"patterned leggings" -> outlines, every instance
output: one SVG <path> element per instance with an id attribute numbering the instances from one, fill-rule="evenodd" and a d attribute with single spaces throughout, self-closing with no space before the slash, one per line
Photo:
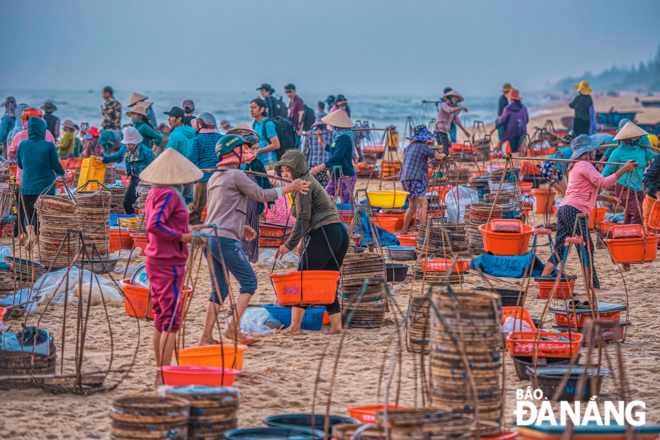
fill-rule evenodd
<path id="1" fill-rule="evenodd" d="M 565 248 L 564 243 L 565 239 L 572 236 L 577 216 L 583 212 L 569 205 L 559 207 L 557 215 L 558 219 L 557 226 L 557 230 L 554 247 L 559 258 L 564 259 Z M 583 237 L 586 247 L 581 245 L 577 246 L 580 260 L 587 274 L 591 272 L 593 280 L 593 288 L 600 288 L 599 281 L 596 272 L 595 267 L 592 267 L 590 262 L 594 261 L 593 253 L 594 249 L 593 243 L 587 227 L 587 217 L 581 217 L 575 230 L 575 234 Z M 548 261 L 557 267 L 559 263 L 554 253 Z"/>

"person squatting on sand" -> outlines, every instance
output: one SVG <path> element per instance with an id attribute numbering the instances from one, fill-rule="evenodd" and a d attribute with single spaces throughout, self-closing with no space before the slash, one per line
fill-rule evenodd
<path id="1" fill-rule="evenodd" d="M 625 166 L 619 168 L 614 175 L 606 176 L 600 174 L 593 164 L 587 161 L 594 160 L 596 152 L 601 143 L 586 135 L 580 135 L 571 142 L 573 153 L 570 159 L 580 160 L 569 168 L 570 172 L 570 177 L 566 192 L 557 213 L 557 232 L 554 246 L 555 252 L 548 261 L 543 272 L 542 276 L 551 276 L 559 263 L 558 258 L 563 260 L 565 256 L 565 239 L 572 236 L 577 219 L 576 235 L 583 237 L 584 244 L 578 246 L 579 258 L 587 273 L 592 275 L 592 285 L 594 289 L 600 290 L 600 285 L 593 262 L 594 246 L 587 225 L 587 218 L 592 211 L 597 200 L 615 204 L 620 202 L 617 198 L 599 195 L 600 189 L 609 187 L 627 173 L 633 171 L 637 165 L 634 161 L 628 161 Z M 577 215 L 582 213 L 587 215 L 578 219 Z"/>
<path id="2" fill-rule="evenodd" d="M 203 174 L 197 167 L 175 150 L 171 149 L 163 153 L 139 174 L 140 179 L 152 185 L 145 204 L 146 234 L 148 244 L 145 249 L 146 258 L 145 263 L 147 275 L 150 282 L 150 293 L 153 305 L 154 321 L 154 329 L 153 342 L 157 367 L 170 366 L 177 333 L 180 327 L 184 300 L 182 293 L 184 286 L 186 263 L 188 256 L 188 245 L 192 240 L 193 234 L 188 231 L 189 214 L 183 196 L 183 185 L 201 179 Z M 161 376 L 157 375 L 157 384 L 161 383 Z M 139 135 L 134 127 L 130 127 L 125 130 L 133 129 Z M 140 147 L 151 153 L 147 147 Z"/>
<path id="3" fill-rule="evenodd" d="M 306 244 L 300 256 L 299 271 L 315 270 L 334 271 L 340 271 L 345 256 L 349 246 L 349 239 L 346 227 L 341 221 L 333 205 L 332 199 L 317 180 L 310 173 L 303 153 L 299 150 L 292 149 L 287 151 L 276 165 L 275 169 L 278 175 L 288 180 L 301 179 L 309 184 L 309 190 L 307 194 L 293 194 L 291 212 L 296 219 L 292 232 L 287 242 L 278 249 L 278 257 L 282 256 L 296 248 L 301 240 Z M 338 291 L 333 303 L 325 305 L 331 324 L 330 334 L 341 334 L 342 328 Z M 293 335 L 299 335 L 301 331 L 301 326 L 306 306 L 293 306 L 292 313 L 291 325 L 286 331 Z"/>
<path id="4" fill-rule="evenodd" d="M 256 231 L 245 224 L 246 211 L 248 198 L 264 203 L 278 200 L 282 195 L 294 192 L 307 193 L 310 183 L 297 179 L 285 186 L 266 190 L 250 179 L 240 168 L 243 163 L 250 161 L 256 156 L 248 152 L 248 142 L 238 135 L 226 135 L 217 142 L 216 151 L 219 171 L 209 179 L 207 188 L 207 217 L 204 225 L 217 225 L 216 231 L 218 238 L 210 238 L 207 245 L 211 255 L 213 269 L 220 293 L 220 298 L 214 283 L 207 307 L 203 333 L 198 345 L 216 344 L 212 332 L 223 303 L 229 293 L 229 280 L 225 278 L 225 274 L 232 273 L 241 286 L 232 320 L 223 334 L 226 338 L 244 342 L 244 339 L 235 323 L 239 321 L 257 287 L 257 277 L 242 248 L 241 241 L 243 236 L 251 240 L 257 239 Z M 199 225 L 193 228 L 199 230 L 203 226 Z"/>

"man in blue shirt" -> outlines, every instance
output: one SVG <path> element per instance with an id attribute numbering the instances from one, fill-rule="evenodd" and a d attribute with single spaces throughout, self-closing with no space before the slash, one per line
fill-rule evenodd
<path id="1" fill-rule="evenodd" d="M 270 174 L 274 174 L 275 161 L 277 162 L 276 150 L 280 149 L 280 142 L 276 130 L 276 126 L 268 117 L 266 104 L 262 98 L 256 98 L 250 102 L 250 112 L 255 121 L 253 127 L 254 130 L 260 138 L 258 153 L 258 158 L 263 164 L 265 168 Z M 264 131 L 266 136 L 264 137 Z"/>
<path id="2" fill-rule="evenodd" d="M 218 161 L 215 151 L 216 144 L 222 136 L 216 131 L 216 119 L 211 113 L 203 112 L 196 118 L 191 121 L 191 125 L 198 133 L 193 139 L 189 160 L 195 164 L 199 169 L 215 169 Z M 204 177 L 195 183 L 193 201 L 189 221 L 191 225 L 197 225 L 202 223 L 202 214 L 206 204 L 207 188 L 207 183 L 213 173 L 211 172 L 205 172 Z"/>

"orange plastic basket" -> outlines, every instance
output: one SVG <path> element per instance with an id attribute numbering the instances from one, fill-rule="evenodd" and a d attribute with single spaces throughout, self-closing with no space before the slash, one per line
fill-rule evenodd
<path id="1" fill-rule="evenodd" d="M 308 270 L 308 271 L 298 271 L 281 274 L 273 274 L 269 275 L 273 282 L 275 287 L 277 297 L 278 305 L 283 306 L 290 306 L 304 304 L 315 305 L 330 304 L 334 302 L 337 294 L 337 283 L 341 272 L 334 271 Z"/>
<path id="2" fill-rule="evenodd" d="M 473 153 L 475 150 L 475 148 L 471 146 L 465 145 L 464 144 L 452 143 L 451 148 L 451 152 L 458 153 L 462 153 L 464 152 L 469 153 Z"/>
<path id="3" fill-rule="evenodd" d="M 144 251 L 148 245 L 148 241 L 146 235 L 139 235 L 138 237 L 137 233 L 133 233 L 129 235 L 133 240 L 135 244 L 135 248 L 140 248 Z"/>
<path id="4" fill-rule="evenodd" d="M 639 238 L 644 236 L 644 231 L 642 225 L 629 224 L 627 225 L 615 225 L 610 228 L 610 234 L 608 238 L 618 239 L 619 238 Z"/>
<path id="5" fill-rule="evenodd" d="M 451 267 L 453 263 L 453 259 L 435 259 L 426 261 L 423 260 L 420 262 L 422 270 L 433 272 L 446 272 Z M 459 273 L 464 272 L 470 270 L 471 259 L 458 259 L 456 264 L 451 272 Z"/>
<path id="6" fill-rule="evenodd" d="M 110 230 L 110 252 L 115 252 L 118 250 L 123 249 L 128 250 L 132 249 L 133 243 L 133 239 L 130 232 L 125 230 Z"/>
<path id="7" fill-rule="evenodd" d="M 655 260 L 657 256 L 658 239 L 660 238 L 660 235 L 654 234 L 647 234 L 646 243 L 644 238 L 635 238 L 603 239 L 608 247 L 612 255 L 613 260 L 618 263 L 631 263 L 650 262 Z"/>
<path id="8" fill-rule="evenodd" d="M 359 421 L 364 424 L 369 424 L 375 422 L 375 415 L 376 413 L 385 409 L 385 405 L 374 405 L 372 406 L 366 406 L 350 408 L 347 409 L 351 417 Z M 387 405 L 387 410 L 400 409 L 404 409 L 407 407 L 391 405 Z"/>
<path id="9" fill-rule="evenodd" d="M 149 301 L 149 289 L 143 287 L 131 285 L 129 279 L 118 282 L 124 291 L 125 307 L 125 311 L 129 316 L 133 316 L 139 318 L 145 318 L 147 315 L 147 310 Z M 192 293 L 192 289 L 190 287 L 186 287 L 183 291 L 184 296 L 181 300 L 181 307 L 187 300 Z M 149 319 L 154 319 L 153 308 L 149 307 Z"/>
<path id="10" fill-rule="evenodd" d="M 607 208 L 603 208 L 597 207 L 599 208 L 594 208 L 590 214 L 589 218 L 588 225 L 589 230 L 593 230 L 595 225 L 595 227 L 600 230 L 604 221 L 607 210 Z"/>
<path id="11" fill-rule="evenodd" d="M 398 220 L 396 217 L 381 217 L 376 216 L 371 218 L 375 225 L 393 234 Z"/>
<path id="12" fill-rule="evenodd" d="M 551 209 L 554 207 L 554 197 L 555 193 L 554 189 L 542 188 L 531 189 L 533 195 L 536 200 L 536 207 L 535 214 L 549 214 Z M 548 197 L 550 199 L 548 202 Z"/>
<path id="13" fill-rule="evenodd" d="M 541 338 L 548 338 L 553 340 L 551 341 L 540 339 L 537 343 L 537 338 L 538 332 L 512 332 L 507 337 L 507 344 L 510 354 L 514 356 L 533 356 L 536 350 L 539 357 L 564 358 L 569 358 L 576 357 L 579 353 L 583 335 L 575 332 L 571 333 L 570 338 L 568 333 L 546 332 L 541 332 Z M 566 339 L 565 341 L 559 339 L 559 337 Z"/>
<path id="14" fill-rule="evenodd" d="M 533 228 L 531 225 L 523 225 L 525 232 L 515 233 L 504 233 L 492 232 L 490 223 L 479 226 L 479 230 L 483 236 L 484 242 L 484 250 L 495 255 L 506 256 L 516 256 L 526 254 L 529 248 L 529 244 Z M 519 220 L 507 220 L 514 222 L 519 222 Z M 498 220 L 499 221 L 508 221 L 506 220 Z"/>
<path id="15" fill-rule="evenodd" d="M 524 321 L 536 332 L 537 328 L 531 318 L 527 309 L 522 307 L 502 307 L 502 323 L 503 325 L 506 318 L 510 317 Z M 517 324 L 514 328 L 518 328 Z"/>
<path id="16" fill-rule="evenodd" d="M 227 344 L 185 348 L 179 351 L 178 361 L 179 365 L 203 366 L 225 368 L 231 368 L 241 371 L 243 366 L 243 358 L 244 352 L 249 348 L 246 345 L 229 343 Z"/>
<path id="17" fill-rule="evenodd" d="M 376 213 L 374 217 L 380 218 L 384 217 L 385 218 L 396 218 L 397 220 L 394 229 L 397 230 L 401 230 L 403 227 L 405 213 Z M 409 226 L 415 226 L 415 214 L 413 214 L 411 221 Z"/>
<path id="18" fill-rule="evenodd" d="M 176 366 L 169 365 L 156 368 L 163 373 L 163 378 L 165 385 L 172 386 L 187 386 L 191 385 L 210 386 L 232 386 L 236 377 L 241 371 L 234 369 L 216 367 L 179 365 Z"/>
<path id="19" fill-rule="evenodd" d="M 525 193 L 529 193 L 532 191 L 533 187 L 533 183 L 531 182 L 518 181 L 521 192 Z"/>
<path id="20" fill-rule="evenodd" d="M 651 209 L 649 216 L 648 223 L 648 227 L 654 229 L 660 229 L 660 202 L 659 204 L 656 200 Z"/>
<path id="21" fill-rule="evenodd" d="M 569 318 L 565 312 L 555 312 L 555 321 L 557 326 L 577 328 L 581 328 L 585 326 L 586 321 L 592 319 L 591 313 L 579 313 L 576 315 L 571 312 Z M 620 311 L 612 311 L 598 314 L 600 315 L 599 321 L 607 321 L 620 322 Z"/>
<path id="22" fill-rule="evenodd" d="M 572 297 L 575 284 L 576 284 L 576 280 L 569 281 L 560 281 L 557 287 L 554 297 L 558 299 L 563 299 Z M 539 281 L 537 283 L 539 290 L 539 298 L 548 298 L 551 292 L 554 285 L 554 281 Z"/>
<path id="23" fill-rule="evenodd" d="M 400 246 L 416 246 L 417 233 L 413 234 L 407 235 L 400 235 L 396 237 L 399 239 Z"/>
<path id="24" fill-rule="evenodd" d="M 15 176 L 17 173 L 18 168 L 17 165 L 9 165 L 9 170 L 10 174 Z"/>

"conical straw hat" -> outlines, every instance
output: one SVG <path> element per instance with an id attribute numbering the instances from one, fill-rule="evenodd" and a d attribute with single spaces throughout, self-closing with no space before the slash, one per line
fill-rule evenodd
<path id="1" fill-rule="evenodd" d="M 177 151 L 169 147 L 139 174 L 140 179 L 150 184 L 165 185 L 176 185 L 185 184 L 198 181 L 202 178 L 204 174 L 199 168 Z"/>
<path id="2" fill-rule="evenodd" d="M 322 121 L 331 126 L 341 128 L 351 128 L 355 126 L 355 124 L 350 118 L 344 110 L 339 109 L 322 118 Z"/>
<path id="3" fill-rule="evenodd" d="M 141 101 L 146 100 L 148 97 L 144 95 L 136 93 L 133 93 L 129 101 L 128 106 L 129 107 L 130 107 L 136 104 Z"/>
<path id="4" fill-rule="evenodd" d="M 629 120 L 624 126 L 617 134 L 614 138 L 615 141 L 627 139 L 644 136 L 650 134 Z"/>
<path id="5" fill-rule="evenodd" d="M 148 116 L 146 110 L 142 105 L 142 103 L 138 104 L 137 104 L 131 108 L 130 107 L 126 113 L 127 116 L 131 116 L 129 114 L 131 113 L 135 113 L 144 116 Z"/>
<path id="6" fill-rule="evenodd" d="M 153 104 L 153 102 L 149 102 L 144 101 L 140 102 L 140 104 L 143 108 L 148 110 L 150 106 L 154 105 Z"/>

